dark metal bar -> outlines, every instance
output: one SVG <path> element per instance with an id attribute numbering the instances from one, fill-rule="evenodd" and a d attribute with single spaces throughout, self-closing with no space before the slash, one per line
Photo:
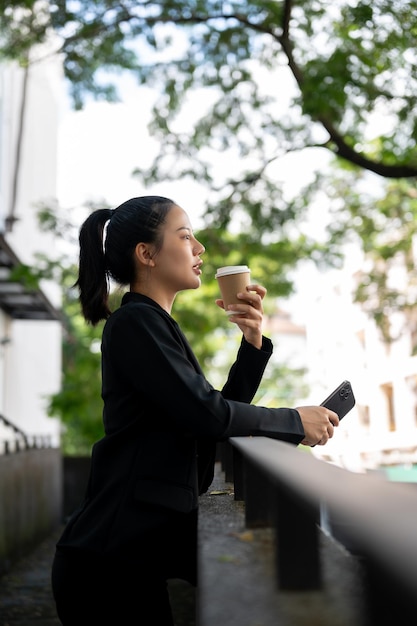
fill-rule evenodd
<path id="1" fill-rule="evenodd" d="M 228 440 L 225 444 L 223 451 L 225 479 L 226 482 L 233 482 L 233 453 L 232 446 Z"/>
<path id="2" fill-rule="evenodd" d="M 285 489 L 278 489 L 277 494 L 276 531 L 276 557 L 277 575 L 279 588 L 286 590 L 312 590 L 321 588 L 321 567 L 319 551 L 319 532 L 317 523 L 318 511 L 306 508 L 302 501 L 291 496 Z"/>
<path id="3" fill-rule="evenodd" d="M 30 436 L 4 416 L 0 414 L 0 420 L 6 427 L 11 429 L 15 433 L 14 446 L 14 452 L 19 452 L 23 450 L 29 450 L 33 448 L 47 448 L 51 447 L 51 439 L 50 435 L 44 435 L 46 436 L 38 435 Z M 10 454 L 11 452 L 10 443 L 6 441 L 4 443 L 4 454 Z M 231 447 L 230 442 L 225 442 L 225 446 Z"/>
<path id="4" fill-rule="evenodd" d="M 348 471 L 317 459 L 312 454 L 285 443 L 262 437 L 240 437 L 229 440 L 242 456 L 244 465 L 256 466 L 258 476 L 245 475 L 243 493 L 247 509 L 247 523 L 264 520 L 268 513 L 260 513 L 257 493 L 262 482 L 272 484 L 276 490 L 277 510 L 276 534 L 277 540 L 277 568 L 280 586 L 284 589 L 317 589 L 321 582 L 321 568 L 319 556 L 319 511 L 322 503 L 330 517 L 330 526 L 337 521 L 344 546 L 354 546 L 354 554 L 364 556 L 368 559 L 370 571 L 368 590 L 370 611 L 378 617 L 369 623 L 383 623 L 385 615 L 395 615 L 397 610 L 402 613 L 400 604 L 407 606 L 410 614 L 417 612 L 417 497 L 415 486 L 393 483 L 375 474 L 366 475 Z M 382 596 L 386 611 L 377 605 Z M 270 500 L 266 491 L 259 500 Z M 238 495 L 242 497 L 242 488 L 238 486 Z"/>
<path id="5" fill-rule="evenodd" d="M 243 458 L 241 453 L 237 448 L 233 447 L 232 451 L 233 455 L 233 465 L 234 487 L 234 499 L 237 501 L 243 501 L 245 498 L 244 475 Z"/>
<path id="6" fill-rule="evenodd" d="M 368 626 L 373 626 L 377 624 L 406 624 L 410 623 L 410 615 L 415 614 L 416 608 L 416 597 L 406 589 L 395 576 L 380 567 L 374 559 L 364 557 L 361 559 L 362 569 L 365 573 L 363 583 L 366 591 L 365 596 L 367 599 L 367 603 L 365 607 L 365 624 Z"/>
<path id="7" fill-rule="evenodd" d="M 247 527 L 252 528 L 270 526 L 273 522 L 273 511 L 275 508 L 275 500 L 270 480 L 266 477 L 265 473 L 247 459 L 244 463 L 245 517 Z"/>

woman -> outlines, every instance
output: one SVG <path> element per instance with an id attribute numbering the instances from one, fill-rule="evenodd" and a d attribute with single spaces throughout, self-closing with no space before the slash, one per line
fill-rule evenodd
<path id="1" fill-rule="evenodd" d="M 195 238 L 187 214 L 170 199 L 146 196 L 127 201 L 114 210 L 97 210 L 88 217 L 80 231 L 80 251 L 78 284 L 82 309 L 86 321 L 94 325 L 106 318 L 102 341 L 102 384 L 104 437 L 93 446 L 90 478 L 84 502 L 69 522 L 58 543 L 52 570 L 53 590 L 59 616 L 63 626 L 139 624 L 165 626 L 173 624 L 167 589 L 168 578 L 182 578 L 196 585 L 196 537 L 198 496 L 207 490 L 213 477 L 216 442 L 232 436 L 264 435 L 296 444 L 326 444 L 338 422 L 338 416 L 324 407 L 268 408 L 250 405 L 272 351 L 271 341 L 262 336 L 263 300 L 266 290 L 257 284 L 249 286 L 247 292 L 240 294 L 240 304 L 228 308 L 234 311 L 229 318 L 243 333 L 240 349 L 223 390 L 218 392 L 208 383 L 184 335 L 170 313 L 178 291 L 199 288 L 204 246 Z M 111 313 L 108 306 L 108 279 L 130 286 L 119 309 Z"/>

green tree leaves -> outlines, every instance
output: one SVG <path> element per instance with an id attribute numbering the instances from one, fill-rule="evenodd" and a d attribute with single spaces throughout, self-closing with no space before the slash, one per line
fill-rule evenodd
<path id="1" fill-rule="evenodd" d="M 160 94 L 155 102 L 149 131 L 160 150 L 147 169 L 135 173 L 145 184 L 191 178 L 211 189 L 200 236 L 208 251 L 202 290 L 180 295 L 176 311 L 202 362 L 210 369 L 219 346 L 234 336 L 226 319 L 213 305 L 217 287 L 213 279 L 216 267 L 230 263 L 249 263 L 254 277 L 268 286 L 269 299 L 290 294 L 295 265 L 310 260 L 325 265 L 341 263 L 344 242 L 356 241 L 366 254 L 366 269 L 358 279 L 356 299 L 378 323 L 387 342 L 393 339 L 392 315 L 401 310 L 410 326 L 415 323 L 415 180 L 417 173 L 417 106 L 416 0 L 373 0 L 329 2 L 279 0 L 221 1 L 213 0 L 123 0 L 48 0 L 0 0 L 0 55 L 27 64 L 54 51 L 61 56 L 75 107 L 80 109 L 89 97 L 117 99 L 116 77 L 127 71 L 136 76 L 139 86 L 153 87 Z M 60 411 L 70 430 L 71 420 L 98 420 L 102 412 L 88 395 L 96 381 L 97 366 L 96 337 L 87 334 L 70 290 L 65 304 L 72 326 L 68 334 L 65 357 L 68 368 L 61 399 L 54 398 L 53 410 Z M 306 183 L 301 170 L 297 192 L 290 194 L 279 169 L 284 155 L 317 147 L 335 157 L 331 168 Z M 77 403 L 77 387 L 87 401 L 85 409 L 95 415 L 89 417 Z M 391 277 L 401 266 L 405 272 L 401 283 L 393 284 Z M 26 271 L 24 278 L 37 280 L 37 275 Z M 76 371 L 85 372 L 77 383 Z M 384 186 L 380 179 L 393 181 Z"/>
<path id="2" fill-rule="evenodd" d="M 48 38 L 55 31 L 54 47 L 61 55 L 76 107 L 81 107 L 89 93 L 97 98 L 116 99 L 115 77 L 121 71 L 132 71 L 142 84 L 158 86 L 163 94 L 156 105 L 154 129 L 158 126 L 166 136 L 176 132 L 171 125 L 193 90 L 204 88 L 217 95 L 208 112 L 204 107 L 186 136 L 188 145 L 196 147 L 191 156 L 197 159 L 204 129 L 206 146 L 219 150 L 219 141 L 237 148 L 240 155 L 251 154 L 261 164 L 265 159 L 265 146 L 271 145 L 265 160 L 274 158 L 279 150 L 273 143 L 292 149 L 300 147 L 300 131 L 305 146 L 315 142 L 315 124 L 319 125 L 327 137 L 321 144 L 337 156 L 385 177 L 415 177 L 417 172 L 415 139 L 417 123 L 415 101 L 416 85 L 415 18 L 417 6 L 416 0 L 324 3 L 309 0 L 296 4 L 290 0 L 268 2 L 257 0 L 223 3 L 216 0 L 185 2 L 181 0 L 120 2 L 89 0 L 36 2 L 32 0 L 14 0 L 6 4 L 0 17 L 2 54 L 14 58 L 26 58 L 31 48 Z M 274 115 L 274 107 L 280 98 L 279 68 L 286 65 L 296 85 L 290 117 L 285 121 Z M 387 121 L 377 145 L 370 143 L 365 131 L 369 120 L 377 115 Z M 268 90 L 258 79 L 263 69 L 271 72 Z"/>

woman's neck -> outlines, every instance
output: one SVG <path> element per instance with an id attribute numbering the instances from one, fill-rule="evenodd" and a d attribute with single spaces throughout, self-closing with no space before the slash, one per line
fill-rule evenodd
<path id="1" fill-rule="evenodd" d="M 164 291 L 156 289 L 149 285 L 145 285 L 142 283 L 132 283 L 130 286 L 130 291 L 146 296 L 159 304 L 167 313 L 171 314 L 172 308 L 175 298 L 176 294 L 169 294 Z"/>

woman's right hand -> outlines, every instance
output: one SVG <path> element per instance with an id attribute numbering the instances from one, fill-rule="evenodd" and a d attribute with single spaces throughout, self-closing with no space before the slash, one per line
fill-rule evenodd
<path id="1" fill-rule="evenodd" d="M 299 413 L 304 430 L 305 437 L 301 443 L 308 446 L 325 445 L 334 433 L 334 427 L 339 426 L 339 418 L 336 413 L 322 406 L 308 406 L 306 407 L 297 407 L 296 409 Z"/>

